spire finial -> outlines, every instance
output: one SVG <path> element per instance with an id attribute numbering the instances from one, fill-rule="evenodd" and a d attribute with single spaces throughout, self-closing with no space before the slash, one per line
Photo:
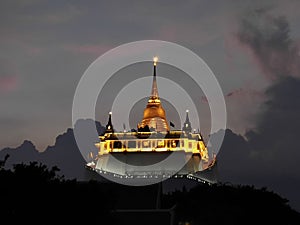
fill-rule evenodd
<path id="1" fill-rule="evenodd" d="M 187 114 L 189 114 L 189 110 L 187 108 L 186 113 L 186 119 L 185 123 L 190 123 L 189 119 L 189 115 Z"/>
<path id="2" fill-rule="evenodd" d="M 154 57 L 153 58 L 153 64 L 155 67 L 158 61 L 158 57 L 156 56 Z"/>
<path id="3" fill-rule="evenodd" d="M 158 94 L 157 84 L 156 79 L 156 66 L 158 61 L 158 57 L 156 56 L 154 57 L 153 58 L 153 80 L 152 85 L 151 96 L 149 100 L 151 101 L 151 99 L 159 99 Z"/>
<path id="4" fill-rule="evenodd" d="M 153 58 L 153 67 L 154 65 L 153 72 L 153 76 L 156 77 L 156 66 L 158 61 L 158 57 L 156 56 L 154 57 Z"/>

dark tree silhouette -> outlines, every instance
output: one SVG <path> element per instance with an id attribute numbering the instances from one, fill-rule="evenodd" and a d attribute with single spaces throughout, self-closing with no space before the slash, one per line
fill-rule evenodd
<path id="1" fill-rule="evenodd" d="M 0 160 L 0 170 L 3 169 L 4 169 L 4 167 L 9 157 L 9 154 L 6 154 L 4 158 L 4 160 Z"/>
<path id="2" fill-rule="evenodd" d="M 170 224 L 170 214 L 174 215 L 173 220 L 174 224 L 228 224 L 300 224 L 300 215 L 288 206 L 288 201 L 275 193 L 267 190 L 266 188 L 256 189 L 252 186 L 236 186 L 228 184 L 205 185 L 197 183 L 194 188 L 188 190 L 184 188 L 168 194 L 163 194 L 159 191 L 160 185 L 153 185 L 142 187 L 125 186 L 113 183 L 96 181 L 82 182 L 75 180 L 69 180 L 56 174 L 59 170 L 56 166 L 49 169 L 45 165 L 35 162 L 14 165 L 13 169 L 6 169 L 5 165 L 8 155 L 0 163 L 0 191 L 1 195 L 0 214 L 0 224 L 8 221 L 12 224 L 59 224 L 64 223 L 69 224 L 74 223 L 117 224 L 158 224 Z M 160 205 L 156 200 L 161 199 Z"/>

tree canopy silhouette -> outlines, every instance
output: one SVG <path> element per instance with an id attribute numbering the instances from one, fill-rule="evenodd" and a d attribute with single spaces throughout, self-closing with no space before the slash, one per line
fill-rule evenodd
<path id="1" fill-rule="evenodd" d="M 172 211 L 174 215 L 174 224 L 223 224 L 245 224 L 264 223 L 300 224 L 300 214 L 290 208 L 287 200 L 265 188 L 257 189 L 252 186 L 246 186 L 226 184 L 207 185 L 199 184 L 190 190 L 184 189 L 166 194 L 162 194 L 161 199 L 160 209 L 166 209 L 165 214 L 157 210 L 156 202 L 159 184 L 142 187 L 125 186 L 113 183 L 96 181 L 82 182 L 75 180 L 68 180 L 56 173 L 60 170 L 56 167 L 48 168 L 43 164 L 35 162 L 17 164 L 11 169 L 6 169 L 5 164 L 9 156 L 0 161 L 0 191 L 1 195 L 0 214 L 0 222 L 7 221 L 11 223 L 38 224 L 77 223 L 81 221 L 105 224 L 161 224 L 165 224 L 167 216 Z M 141 207 L 150 211 L 138 212 Z M 125 213 L 122 209 L 130 210 Z"/>

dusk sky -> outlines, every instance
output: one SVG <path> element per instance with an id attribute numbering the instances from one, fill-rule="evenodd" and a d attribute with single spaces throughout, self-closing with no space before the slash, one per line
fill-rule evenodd
<path id="1" fill-rule="evenodd" d="M 219 82 L 225 97 L 227 112 L 227 128 L 233 131 L 228 136 L 224 149 L 230 150 L 220 154 L 219 165 L 228 180 L 268 186 L 292 200 L 293 206 L 300 210 L 300 197 L 298 193 L 300 188 L 299 150 L 300 118 L 300 25 L 300 1 L 295 0 L 279 1 L 207 1 L 155 1 L 99 1 L 1 0 L 0 8 L 0 148 L 20 146 L 24 140 L 30 140 L 39 151 L 43 151 L 50 145 L 54 145 L 56 137 L 72 126 L 72 108 L 73 98 L 78 82 L 90 64 L 107 51 L 125 43 L 143 40 L 162 40 L 176 43 L 190 49 L 202 58 L 212 70 Z M 118 72 L 125 75 L 136 74 L 149 77 L 142 80 L 141 87 L 150 95 L 151 83 L 152 65 L 150 62 L 124 68 Z M 201 131 L 206 141 L 209 135 L 210 113 L 204 93 L 196 93 L 201 110 L 200 115 Z M 162 64 L 158 64 L 158 90 L 161 94 L 166 87 L 159 74 L 169 74 L 180 77 L 180 71 Z M 138 122 L 142 115 L 142 111 L 146 104 L 146 96 L 141 95 L 131 116 L 130 126 Z M 106 124 L 110 109 L 106 107 L 108 102 L 96 106 L 96 118 L 102 125 Z M 114 127 L 121 130 L 124 118 L 120 118 L 121 112 L 113 112 Z M 165 105 L 168 120 L 176 121 L 176 115 L 168 114 L 169 105 Z M 178 102 L 184 104 L 186 99 L 178 95 Z M 126 106 L 129 102 L 123 101 L 119 107 Z M 193 113 L 190 121 L 195 124 Z M 186 113 L 182 109 L 179 114 Z"/>
<path id="2" fill-rule="evenodd" d="M 39 150 L 43 151 L 47 145 L 52 145 L 57 135 L 72 126 L 71 121 L 72 101 L 76 86 L 87 67 L 98 57 L 110 49 L 125 43 L 140 40 L 161 40 L 174 42 L 190 49 L 203 58 L 215 74 L 223 90 L 226 100 L 228 115 L 228 127 L 237 133 L 244 134 L 246 130 L 256 127 L 259 115 L 266 97 L 265 90 L 277 80 L 279 75 L 264 68 L 266 62 L 262 62 L 267 56 L 260 58 L 247 41 L 242 41 L 239 32 L 245 32 L 243 22 L 245 17 L 259 29 L 265 30 L 266 35 L 275 35 L 279 28 L 273 23 L 272 18 L 281 18 L 286 22 L 289 29 L 288 38 L 296 45 L 300 35 L 299 16 L 298 10 L 300 5 L 299 1 L 242 1 L 223 1 L 219 2 L 205 1 L 106 1 L 93 1 L 89 2 L 77 1 L 9 1 L 0 2 L 0 27 L 1 31 L 0 42 L 1 53 L 0 60 L 0 97 L 1 105 L 0 116 L 1 126 L 0 147 L 17 146 L 25 139 L 32 140 Z M 102 115 L 96 115 L 103 125 L 107 118 L 107 109 Z M 276 49 L 272 54 L 280 56 Z M 299 58 L 299 51 L 294 56 Z M 147 72 L 151 75 L 151 67 Z M 199 95 L 199 105 L 202 99 Z"/>

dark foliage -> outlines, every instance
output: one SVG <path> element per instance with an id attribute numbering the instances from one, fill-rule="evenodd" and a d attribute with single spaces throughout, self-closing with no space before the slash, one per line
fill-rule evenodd
<path id="1" fill-rule="evenodd" d="M 74 223 L 78 224 L 79 221 L 85 222 L 101 218 L 104 224 L 114 219 L 109 216 L 114 204 L 114 199 L 107 187 L 103 187 L 98 183 L 92 181 L 83 184 L 74 180 L 66 180 L 62 177 L 57 175 L 58 170 L 57 166 L 49 169 L 44 165 L 34 162 L 27 164 L 16 164 L 12 170 L 4 169 L 3 164 L 0 168 L 0 178 L 1 182 L 0 191 L 1 195 L 0 218 L 0 223 L 7 221 L 11 224 L 60 224 L 64 222 L 68 224 Z"/>
<path id="2" fill-rule="evenodd" d="M 180 192 L 176 193 L 176 197 L 170 196 L 177 202 L 176 213 L 176 219 L 178 222 L 183 221 L 187 221 L 191 224 L 272 224 L 299 224 L 300 218 L 300 214 L 292 210 L 289 206 L 287 200 L 282 198 L 274 192 L 267 191 L 267 188 L 256 189 L 252 186 L 234 186 L 221 184 L 211 185 L 213 186 L 200 185 L 188 192 Z"/>
<path id="3" fill-rule="evenodd" d="M 64 223 L 123 224 L 170 224 L 170 215 L 174 215 L 173 220 L 174 224 L 218 224 L 300 224 L 300 215 L 290 208 L 287 201 L 276 194 L 265 189 L 256 189 L 252 186 L 236 186 L 221 184 L 208 186 L 200 184 L 188 191 L 186 189 L 159 196 L 161 185 L 153 185 L 142 187 L 131 187 L 107 182 L 103 183 L 97 181 L 81 182 L 74 180 L 67 180 L 57 174 L 59 168 L 55 167 L 49 169 L 44 165 L 35 162 L 15 165 L 11 170 L 3 168 L 8 157 L 0 162 L 0 178 L 1 184 L 0 189 L 1 195 L 0 222 L 9 221 L 10 224 L 60 224 Z M 160 204 L 156 203 L 161 198 Z"/>

